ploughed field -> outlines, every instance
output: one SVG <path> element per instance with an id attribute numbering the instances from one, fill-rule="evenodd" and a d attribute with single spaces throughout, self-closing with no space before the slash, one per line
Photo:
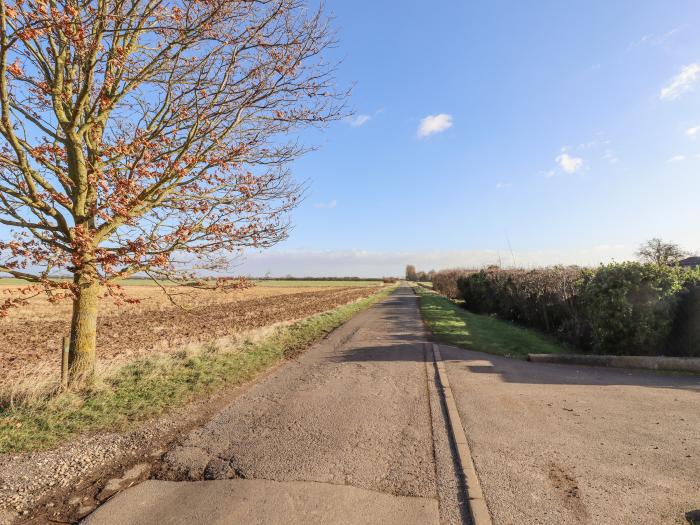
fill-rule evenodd
<path id="1" fill-rule="evenodd" d="M 269 281 L 244 290 L 226 291 L 207 291 L 181 287 L 168 287 L 169 294 L 175 298 L 176 307 L 158 287 L 147 285 L 131 285 L 124 288 L 128 296 L 139 299 L 139 303 L 118 305 L 108 298 L 101 301 L 97 336 L 98 358 L 102 367 L 159 352 L 177 350 L 189 344 L 212 341 L 280 323 L 301 319 L 371 295 L 377 291 L 378 285 L 363 282 L 321 281 L 315 282 Z M 0 388 L 6 387 L 16 381 L 27 377 L 59 373 L 61 339 L 69 333 L 71 304 L 68 300 L 52 305 L 42 296 L 30 300 L 29 305 L 11 311 L 7 317 L 0 319 Z M 17 285 L 0 285 L 0 293 Z"/>

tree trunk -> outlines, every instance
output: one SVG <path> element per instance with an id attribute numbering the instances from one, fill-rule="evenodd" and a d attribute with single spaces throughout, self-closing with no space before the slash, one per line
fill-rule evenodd
<path id="1" fill-rule="evenodd" d="M 73 310 L 71 326 L 69 357 L 70 385 L 76 385 L 83 384 L 92 380 L 95 368 L 97 315 L 98 311 L 98 299 L 100 287 L 99 283 L 92 275 L 76 274 L 74 280 L 76 287 L 76 296 L 73 302 Z"/>

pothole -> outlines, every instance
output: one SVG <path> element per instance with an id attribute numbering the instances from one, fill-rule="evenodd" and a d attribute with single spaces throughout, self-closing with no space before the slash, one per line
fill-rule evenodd
<path id="1" fill-rule="evenodd" d="M 247 479 L 247 477 L 240 467 L 236 464 L 235 459 L 226 460 L 219 458 L 213 458 L 207 465 L 202 476 L 206 480 L 241 479 Z"/>

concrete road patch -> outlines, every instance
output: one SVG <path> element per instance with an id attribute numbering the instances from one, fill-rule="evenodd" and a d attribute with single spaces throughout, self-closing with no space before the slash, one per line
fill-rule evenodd
<path id="1" fill-rule="evenodd" d="M 194 482 L 147 481 L 117 496 L 106 506 L 100 508 L 82 523 L 89 525 L 142 525 L 167 523 L 172 525 L 201 523 L 214 524 L 267 524 L 344 524 L 351 525 L 372 524 L 421 525 L 438 522 L 438 503 L 433 499 L 395 496 L 349 486 L 307 482 L 279 482 L 263 480 L 215 480 L 217 481 Z"/>
<path id="2" fill-rule="evenodd" d="M 528 354 L 528 360 L 532 362 L 609 367 L 620 368 L 689 372 L 700 373 L 700 358 L 686 357 L 651 356 L 628 356 L 606 355 L 572 354 Z"/>
<path id="3" fill-rule="evenodd" d="M 700 507 L 700 377 L 556 364 L 533 363 L 444 346 L 440 346 L 451 386 L 471 448 L 475 464 L 494 523 L 532 523 L 558 525 L 564 523 L 591 524 L 689 525 L 685 514 Z"/>

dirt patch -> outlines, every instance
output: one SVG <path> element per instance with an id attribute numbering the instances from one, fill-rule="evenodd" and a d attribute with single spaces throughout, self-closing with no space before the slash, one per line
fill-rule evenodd
<path id="1" fill-rule="evenodd" d="M 566 508 L 568 508 L 576 518 L 578 522 L 584 522 L 589 520 L 589 515 L 581 499 L 580 489 L 575 478 L 560 465 L 553 462 L 550 465 L 549 478 L 556 492 L 557 496 Z"/>

